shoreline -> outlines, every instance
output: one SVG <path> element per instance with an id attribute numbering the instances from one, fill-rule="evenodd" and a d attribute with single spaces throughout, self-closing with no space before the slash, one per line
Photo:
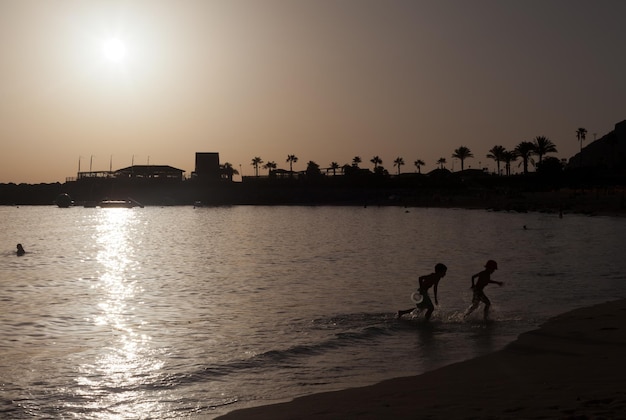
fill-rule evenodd
<path id="1" fill-rule="evenodd" d="M 491 418 L 626 418 L 626 390 L 623 386 L 626 372 L 623 362 L 623 355 L 626 350 L 626 298 L 570 311 L 552 318 L 535 330 L 521 334 L 516 340 L 497 352 L 447 366 L 416 376 L 391 379 L 369 386 L 309 395 L 296 398 L 288 402 L 238 409 L 216 418 L 223 420 L 340 419 L 350 418 L 375 419 L 444 418 L 448 419 Z"/>

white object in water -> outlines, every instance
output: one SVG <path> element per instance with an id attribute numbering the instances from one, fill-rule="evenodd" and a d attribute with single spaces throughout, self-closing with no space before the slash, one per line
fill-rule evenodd
<path id="1" fill-rule="evenodd" d="M 413 294 L 412 292 L 411 299 L 412 301 L 417 304 L 421 303 L 423 301 L 423 297 L 421 293 L 419 292 L 414 292 Z"/>

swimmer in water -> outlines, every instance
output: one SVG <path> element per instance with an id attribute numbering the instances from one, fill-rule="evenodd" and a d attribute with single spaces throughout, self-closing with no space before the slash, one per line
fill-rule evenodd
<path id="1" fill-rule="evenodd" d="M 17 249 L 16 254 L 19 256 L 21 256 L 25 254 L 26 252 L 23 247 L 22 244 L 18 243 L 17 245 Z"/>

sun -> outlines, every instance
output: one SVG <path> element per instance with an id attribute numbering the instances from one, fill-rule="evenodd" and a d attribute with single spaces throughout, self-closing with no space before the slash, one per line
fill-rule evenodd
<path id="1" fill-rule="evenodd" d="M 127 54 L 126 46 L 123 41 L 117 38 L 110 38 L 103 41 L 102 46 L 102 52 L 105 58 L 109 60 L 114 62 L 118 62 L 123 61 Z"/>

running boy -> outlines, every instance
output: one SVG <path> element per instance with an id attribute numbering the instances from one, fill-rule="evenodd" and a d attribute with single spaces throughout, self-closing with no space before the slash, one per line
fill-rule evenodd
<path id="1" fill-rule="evenodd" d="M 437 293 L 439 280 L 446 275 L 447 268 L 444 264 L 438 263 L 435 267 L 435 272 L 427 275 L 421 276 L 418 278 L 419 284 L 419 293 L 421 294 L 422 298 L 421 302 L 415 304 L 418 310 L 426 309 L 425 320 L 429 320 L 434 310 L 434 306 L 428 294 L 428 289 L 433 286 L 435 303 L 438 305 Z M 410 309 L 398 311 L 398 318 L 401 318 L 405 314 L 412 312 L 415 308 L 410 308 Z"/>
<path id="2" fill-rule="evenodd" d="M 491 302 L 484 293 L 484 289 L 489 283 L 494 283 L 501 286 L 505 283 L 496 281 L 490 279 L 490 275 L 498 268 L 497 263 L 493 260 L 488 260 L 484 270 L 472 276 L 471 278 L 473 294 L 472 304 L 465 313 L 464 318 L 469 315 L 479 306 L 480 302 L 484 303 L 484 318 L 487 322 Z M 476 277 L 478 279 L 475 284 Z"/>

